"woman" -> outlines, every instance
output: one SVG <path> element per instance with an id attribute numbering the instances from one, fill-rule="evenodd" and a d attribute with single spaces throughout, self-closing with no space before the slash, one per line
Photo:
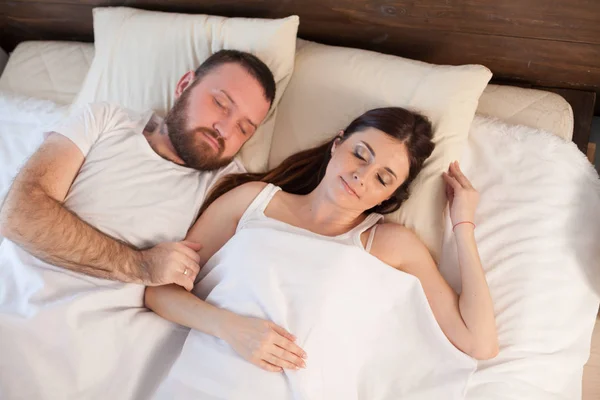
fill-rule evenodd
<path id="1" fill-rule="evenodd" d="M 354 120 L 332 140 L 320 146 L 291 156 L 278 167 L 264 174 L 231 175 L 218 184 L 207 200 L 200 218 L 188 233 L 187 240 L 202 242 L 201 259 L 207 261 L 219 251 L 220 260 L 248 248 L 234 241 L 224 248 L 227 242 L 254 221 L 261 224 L 261 229 L 278 230 L 283 237 L 288 233 L 312 238 L 321 243 L 323 251 L 327 251 L 326 243 L 334 242 L 360 247 L 388 265 L 418 278 L 434 316 L 445 335 L 456 348 L 476 359 L 490 359 L 498 353 L 498 344 L 492 303 L 475 242 L 473 219 L 479 196 L 455 161 L 443 175 L 450 204 L 450 213 L 457 245 L 462 279 L 462 294 L 458 296 L 442 277 L 424 244 L 408 229 L 395 223 L 380 223 L 383 214 L 395 212 L 408 195 L 408 188 L 433 150 L 431 125 L 424 117 L 400 108 L 382 108 L 369 111 Z M 307 355 L 295 342 L 295 337 L 280 326 L 251 315 L 242 316 L 228 310 L 208 304 L 178 285 L 146 288 L 145 302 L 148 307 L 166 319 L 222 339 L 243 358 L 268 371 L 303 368 Z M 247 254 L 266 264 L 289 263 L 297 260 L 272 260 L 269 254 Z M 293 239 L 277 243 L 278 250 L 295 247 Z M 253 283 L 251 277 L 246 284 L 251 287 Z"/>

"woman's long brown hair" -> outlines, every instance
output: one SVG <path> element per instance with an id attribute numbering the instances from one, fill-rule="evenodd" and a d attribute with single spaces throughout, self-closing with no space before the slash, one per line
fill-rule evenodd
<path id="1" fill-rule="evenodd" d="M 322 180 L 331 157 L 331 149 L 336 138 L 340 138 L 342 142 L 355 133 L 370 128 L 375 128 L 393 137 L 406 145 L 408 150 L 410 167 L 408 177 L 390 198 L 373 208 L 366 211 L 384 214 L 396 211 L 408 197 L 408 188 L 422 168 L 425 161 L 431 154 L 434 148 L 432 140 L 432 127 L 426 117 L 399 107 L 389 107 L 370 110 L 353 120 L 343 132 L 342 137 L 338 136 L 316 147 L 305 150 L 290 156 L 278 166 L 264 173 L 247 173 L 227 175 L 220 180 L 208 195 L 200 211 L 202 213 L 218 198 L 229 191 L 245 183 L 255 181 L 270 183 L 280 187 L 285 192 L 302 195 L 312 192 Z"/>

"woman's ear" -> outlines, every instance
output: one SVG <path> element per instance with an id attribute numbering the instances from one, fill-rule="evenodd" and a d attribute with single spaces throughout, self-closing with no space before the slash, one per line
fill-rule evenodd
<path id="1" fill-rule="evenodd" d="M 175 98 L 179 98 L 185 89 L 186 89 L 191 85 L 195 78 L 195 72 L 193 71 L 189 71 L 181 77 L 176 86 L 175 93 Z"/>
<path id="2" fill-rule="evenodd" d="M 343 129 L 338 132 L 338 134 L 334 140 L 333 143 L 331 150 L 331 151 L 332 156 L 337 147 L 340 143 L 343 137 L 344 133 Z"/>

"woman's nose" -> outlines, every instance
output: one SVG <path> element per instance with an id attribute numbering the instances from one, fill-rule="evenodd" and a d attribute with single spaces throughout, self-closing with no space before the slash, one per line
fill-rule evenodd
<path id="1" fill-rule="evenodd" d="M 357 182 L 362 186 L 363 186 L 363 181 L 358 173 L 359 172 L 354 172 L 353 175 L 353 179 Z"/>

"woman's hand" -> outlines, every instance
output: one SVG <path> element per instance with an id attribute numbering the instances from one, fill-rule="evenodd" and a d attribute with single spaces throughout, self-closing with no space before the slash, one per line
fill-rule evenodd
<path id="1" fill-rule="evenodd" d="M 242 316 L 227 312 L 221 324 L 219 337 L 224 340 L 240 355 L 248 361 L 268 371 L 277 372 L 282 372 L 283 368 L 294 369 L 305 368 L 306 353 L 294 343 L 295 337 L 284 329 L 272 322 L 256 318 Z"/>
<path id="2" fill-rule="evenodd" d="M 443 173 L 443 177 L 446 183 L 446 193 L 450 207 L 450 215 L 453 225 L 466 221 L 474 222 L 474 216 L 479 200 L 479 193 L 473 187 L 468 179 L 464 175 L 460 169 L 458 162 L 456 161 L 450 164 L 448 171 Z"/>

